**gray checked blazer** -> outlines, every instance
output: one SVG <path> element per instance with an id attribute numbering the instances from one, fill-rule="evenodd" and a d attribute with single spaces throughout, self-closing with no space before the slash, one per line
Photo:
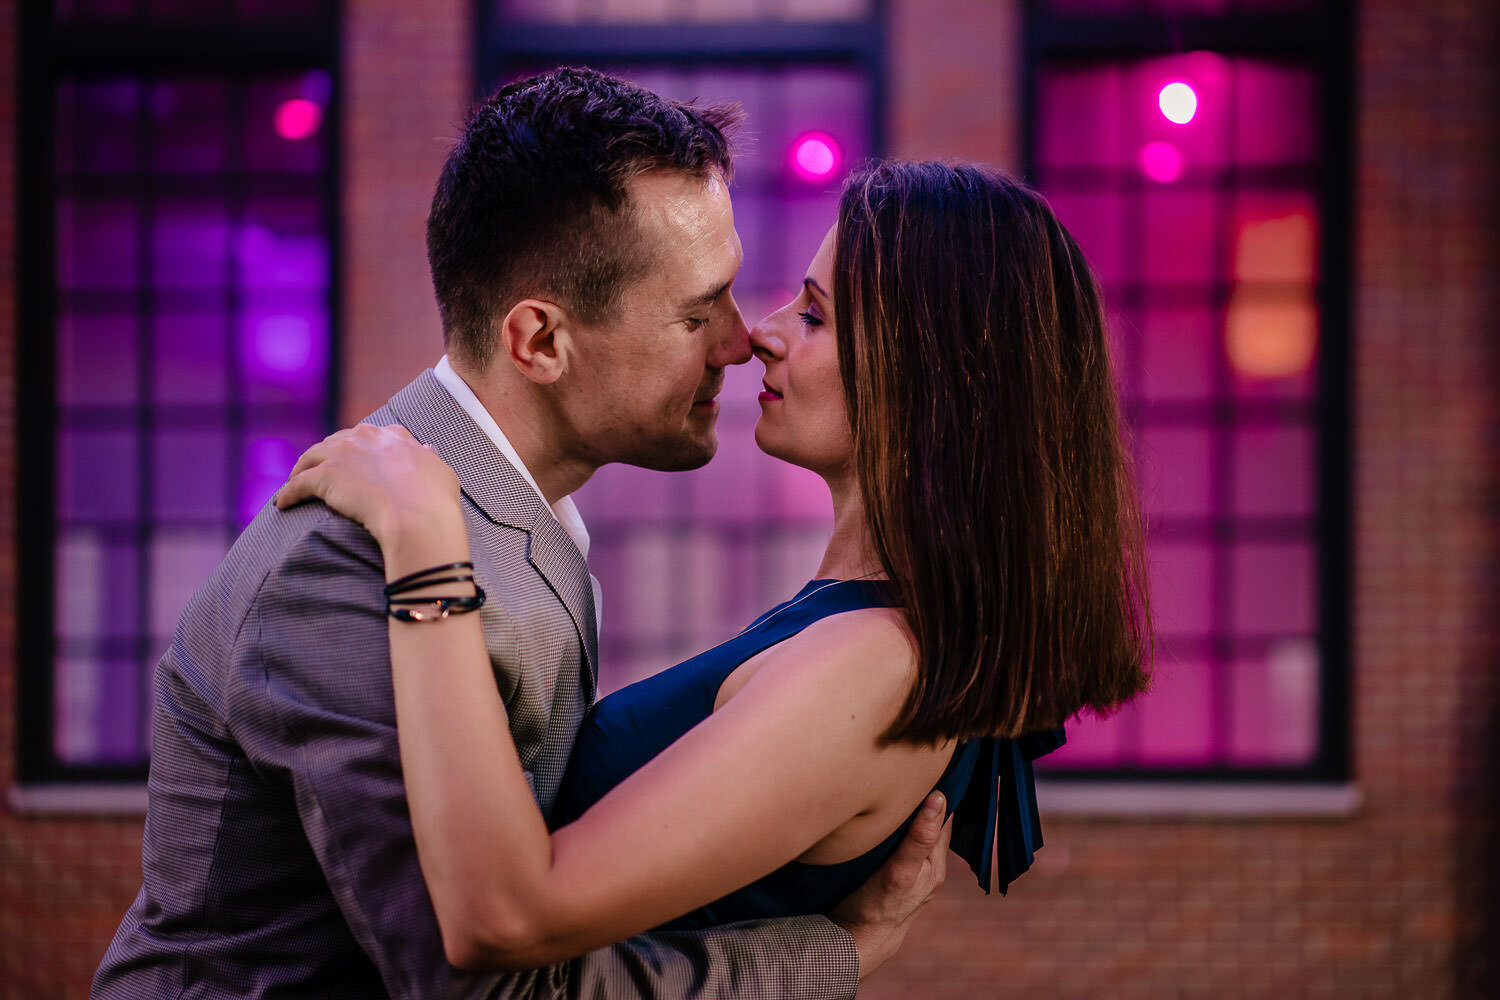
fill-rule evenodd
<path id="1" fill-rule="evenodd" d="M 183 612 L 171 646 L 157 667 L 142 887 L 103 958 L 90 994 L 97 998 L 183 998 L 756 997 L 851 997 L 856 989 L 857 957 L 850 937 L 822 917 L 748 923 L 704 932 L 648 934 L 555 966 L 500 976 L 466 974 L 448 966 L 413 844 L 397 748 L 380 551 L 366 531 L 317 503 L 282 512 L 267 504 Z M 481 613 L 486 641 L 517 746 L 543 812 L 550 812 L 578 726 L 593 695 L 597 657 L 593 599 L 585 559 L 533 491 L 428 370 L 368 420 L 402 424 L 445 459 L 459 474 L 477 576 L 490 597 Z"/>

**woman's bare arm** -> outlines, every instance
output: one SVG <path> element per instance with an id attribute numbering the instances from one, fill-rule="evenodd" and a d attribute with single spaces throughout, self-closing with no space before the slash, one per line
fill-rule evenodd
<path id="1" fill-rule="evenodd" d="M 418 851 L 451 961 L 468 968 L 519 968 L 554 962 L 630 936 L 713 900 L 791 861 L 879 799 L 894 777 L 931 762 L 912 748 L 878 746 L 878 737 L 894 715 L 911 679 L 910 652 L 897 618 L 885 610 L 868 610 L 828 618 L 762 655 L 757 671 L 734 698 L 570 825 L 549 835 L 524 776 L 495 687 L 477 616 L 466 615 L 431 624 L 391 623 L 390 637 L 400 746 Z M 373 456 L 387 480 L 351 489 L 348 471 L 301 464 L 279 502 L 290 503 L 315 494 L 370 526 L 385 551 L 387 579 L 469 557 L 466 531 L 453 486 L 415 454 Z"/>

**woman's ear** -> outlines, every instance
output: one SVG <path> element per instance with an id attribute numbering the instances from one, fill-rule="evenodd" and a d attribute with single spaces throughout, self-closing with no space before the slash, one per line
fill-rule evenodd
<path id="1" fill-rule="evenodd" d="M 500 343 L 511 363 L 530 380 L 538 384 L 552 384 L 568 370 L 572 349 L 570 313 L 555 303 L 536 299 L 525 299 L 515 304 L 502 320 L 500 331 Z"/>

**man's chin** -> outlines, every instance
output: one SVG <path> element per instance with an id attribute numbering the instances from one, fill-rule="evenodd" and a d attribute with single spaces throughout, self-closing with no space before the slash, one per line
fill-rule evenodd
<path id="1" fill-rule="evenodd" d="M 623 459 L 624 463 L 656 471 L 671 472 L 688 471 L 704 467 L 717 454 L 717 434 L 711 434 L 705 439 L 681 440 L 665 443 L 654 449 Z"/>

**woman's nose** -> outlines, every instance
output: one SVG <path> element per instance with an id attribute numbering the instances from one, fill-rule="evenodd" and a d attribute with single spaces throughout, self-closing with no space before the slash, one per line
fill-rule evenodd
<path id="1" fill-rule="evenodd" d="M 753 353 L 763 361 L 784 358 L 786 341 L 780 331 L 778 321 L 781 316 L 781 311 L 761 319 L 750 331 L 750 342 Z"/>

